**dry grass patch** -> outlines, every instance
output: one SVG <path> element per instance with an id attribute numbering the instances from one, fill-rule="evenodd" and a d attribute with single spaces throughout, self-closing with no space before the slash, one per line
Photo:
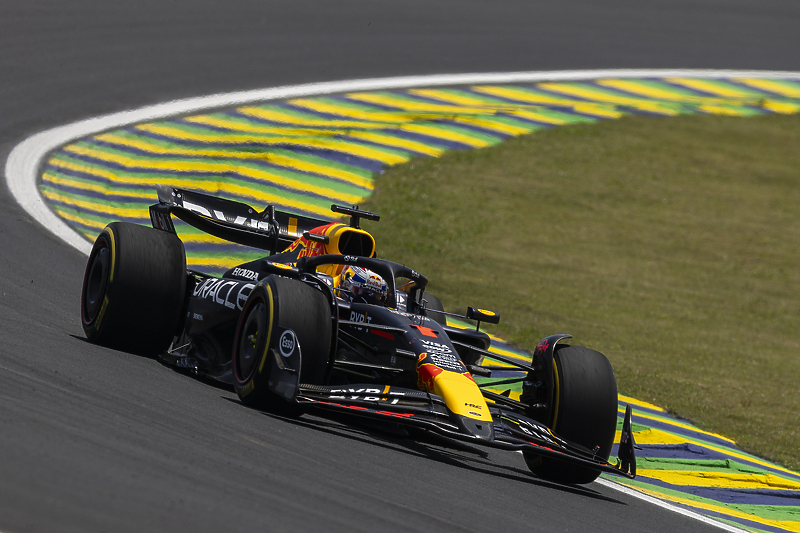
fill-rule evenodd
<path id="1" fill-rule="evenodd" d="M 598 124 L 559 127 L 512 140 L 490 149 L 450 153 L 439 159 L 421 158 L 377 176 L 377 189 L 367 208 L 382 213 L 383 222 L 368 225 L 377 237 L 379 255 L 412 265 L 432 279 L 431 289 L 449 310 L 462 311 L 470 304 L 499 311 L 503 321 L 495 331 L 520 347 L 532 349 L 540 338 L 551 333 L 570 332 L 577 343 L 605 352 L 613 363 L 621 392 L 662 406 L 704 428 L 734 438 L 745 449 L 799 470 L 800 374 L 800 116 L 765 116 L 745 119 L 709 116 L 685 116 L 674 118 L 633 117 Z"/>

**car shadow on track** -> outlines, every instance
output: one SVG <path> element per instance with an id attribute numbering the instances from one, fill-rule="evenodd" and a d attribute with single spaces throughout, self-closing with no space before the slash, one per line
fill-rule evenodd
<path id="1" fill-rule="evenodd" d="M 617 504 L 626 505 L 623 501 L 604 495 L 586 486 L 558 484 L 535 477 L 526 470 L 490 461 L 488 450 L 465 443 L 445 438 L 425 430 L 388 423 L 377 423 L 373 420 L 351 415 L 317 410 L 310 411 L 301 418 L 286 417 L 260 411 L 265 416 L 278 419 L 301 427 L 370 445 L 459 468 L 468 469 L 475 472 L 525 484 L 533 484 L 538 486 Z M 226 400 L 246 407 L 237 398 L 221 397 Z"/>

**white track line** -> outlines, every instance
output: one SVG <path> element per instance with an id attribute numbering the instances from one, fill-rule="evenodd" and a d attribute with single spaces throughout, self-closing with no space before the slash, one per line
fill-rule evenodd
<path id="1" fill-rule="evenodd" d="M 749 531 L 716 520 L 712 518 L 690 510 L 677 506 L 623 485 L 614 482 L 603 478 L 598 478 L 595 482 L 606 487 L 616 490 L 630 496 L 643 500 L 652 504 L 688 517 L 733 533 L 749 533 Z"/>
<path id="2" fill-rule="evenodd" d="M 715 78 L 746 77 L 800 80 L 800 72 L 768 71 L 650 69 L 646 70 L 619 69 L 615 70 L 598 70 L 451 74 L 350 80 L 278 87 L 182 99 L 92 118 L 47 130 L 31 136 L 16 146 L 11 152 L 6 163 L 5 174 L 9 188 L 16 200 L 32 217 L 65 242 L 87 255 L 91 249 L 90 243 L 53 213 L 40 194 L 37 184 L 41 167 L 50 152 L 77 139 L 133 124 L 219 108 L 232 107 L 257 102 L 346 92 L 396 89 L 431 86 L 581 80 L 612 77 L 622 78 L 639 77 L 692 77 Z"/>
<path id="3" fill-rule="evenodd" d="M 59 238 L 88 256 L 92 245 L 51 211 L 40 194 L 37 185 L 40 169 L 49 153 L 70 142 L 105 131 L 139 123 L 219 108 L 224 108 L 265 101 L 348 92 L 454 85 L 506 83 L 527 83 L 545 81 L 571 81 L 604 78 L 666 77 L 731 78 L 743 77 L 800 80 L 800 72 L 772 71 L 698 70 L 672 69 L 617 69 L 613 70 L 594 70 L 451 74 L 350 80 L 278 87 L 189 98 L 91 118 L 40 132 L 19 143 L 11 152 L 6 163 L 5 174 L 10 191 L 25 211 Z M 747 533 L 742 530 L 606 480 L 598 479 L 598 483 L 678 513 L 735 533 Z"/>

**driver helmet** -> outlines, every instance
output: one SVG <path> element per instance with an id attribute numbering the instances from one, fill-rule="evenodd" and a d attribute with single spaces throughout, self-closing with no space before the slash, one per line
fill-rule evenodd
<path id="1" fill-rule="evenodd" d="M 343 296 L 349 298 L 351 301 L 364 302 L 376 305 L 385 305 L 387 299 L 388 287 L 384 279 L 376 273 L 370 270 L 355 266 L 349 266 L 339 276 L 337 287 L 343 293 Z"/>

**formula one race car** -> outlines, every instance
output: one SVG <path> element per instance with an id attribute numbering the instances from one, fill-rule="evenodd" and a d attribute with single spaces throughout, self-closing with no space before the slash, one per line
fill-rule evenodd
<path id="1" fill-rule="evenodd" d="M 531 471 L 542 478 L 563 483 L 590 483 L 603 471 L 634 478 L 636 467 L 629 406 L 623 423 L 617 463 L 608 462 L 617 426 L 617 390 L 613 369 L 604 354 L 561 342 L 570 335 L 553 335 L 541 340 L 528 364 L 489 351 L 490 337 L 480 330 L 480 322 L 498 323 L 497 314 L 471 307 L 459 318 L 478 322 L 474 330 L 449 325 L 440 301 L 426 292 L 427 278 L 408 267 L 376 257 L 374 237 L 359 227 L 360 219 L 379 220 L 378 215 L 350 207 L 332 206 L 332 211 L 350 217 L 350 224 L 328 222 L 282 212 L 269 205 L 262 213 L 244 204 L 190 191 L 158 186 L 159 203 L 150 207 L 152 228 L 121 222 L 110 223 L 98 236 L 90 255 L 83 284 L 81 315 L 84 331 L 91 342 L 144 355 L 158 355 L 165 362 L 232 385 L 243 404 L 286 415 L 298 415 L 308 408 L 335 410 L 424 429 L 444 437 L 502 449 L 521 451 Z M 240 265 L 217 277 L 187 269 L 184 248 L 173 224 L 172 215 L 216 237 L 269 251 L 265 258 Z M 523 393 L 517 398 L 484 389 L 472 378 L 510 367 L 520 370 Z"/>

